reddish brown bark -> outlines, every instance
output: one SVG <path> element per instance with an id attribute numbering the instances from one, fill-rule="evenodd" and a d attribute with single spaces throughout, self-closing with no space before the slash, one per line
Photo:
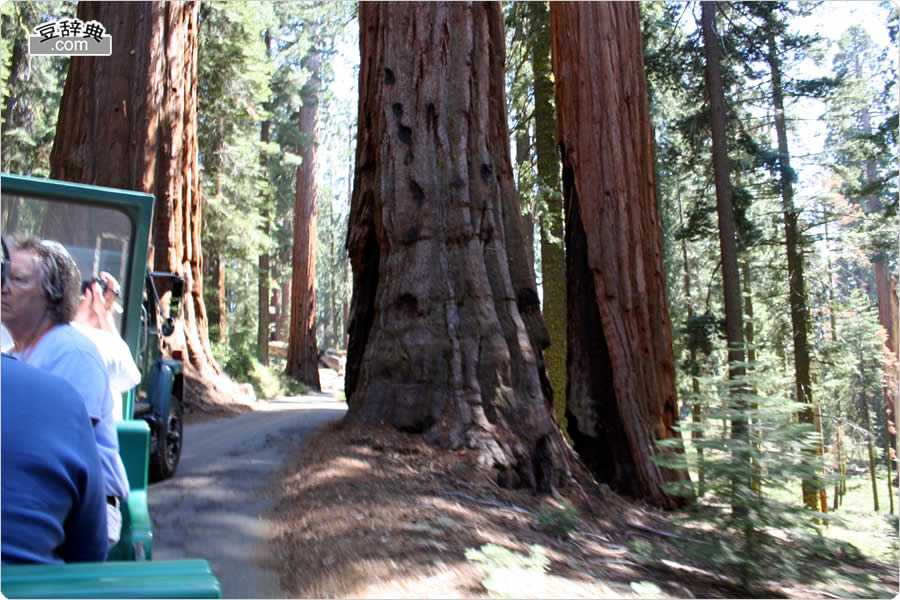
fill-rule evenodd
<path id="1" fill-rule="evenodd" d="M 278 335 L 278 340 L 283 340 L 286 326 L 286 322 L 290 316 L 291 310 L 290 304 L 291 300 L 291 278 L 285 278 L 281 285 L 281 308 L 279 312 L 277 323 Z"/>
<path id="2" fill-rule="evenodd" d="M 299 117 L 299 128 L 314 141 L 300 149 L 301 163 L 297 170 L 297 182 L 295 202 L 292 283 L 292 294 L 287 364 L 286 372 L 317 390 L 321 389 L 318 370 L 315 311 L 315 275 L 317 223 L 316 189 L 316 145 L 318 138 L 318 74 L 319 62 L 318 53 L 312 51 L 306 67 L 314 74 L 303 93 L 303 104 Z"/>
<path id="3" fill-rule="evenodd" d="M 562 152 L 564 191 L 566 202 L 567 278 L 569 282 L 568 423 L 576 449 L 598 478 L 624 494 L 639 497 L 658 506 L 674 507 L 680 502 L 663 489 L 665 482 L 685 478 L 683 472 L 663 469 L 650 460 L 659 451 L 655 441 L 676 436 L 677 405 L 670 323 L 664 294 L 665 286 L 654 180 L 651 131 L 637 3 L 610 3 L 551 2 L 552 54 L 556 85 L 558 136 Z"/>
<path id="4" fill-rule="evenodd" d="M 51 178 L 154 193 L 157 202 L 151 238 L 150 265 L 153 269 L 178 273 L 185 278 L 185 344 L 189 361 L 200 371 L 218 370 L 209 346 L 207 317 L 202 288 L 201 212 L 197 136 L 197 69 L 199 4 L 195 2 L 83 2 L 78 4 L 78 18 L 85 22 L 95 20 L 103 24 L 112 39 L 112 54 L 108 57 L 72 57 L 60 108 L 56 139 L 51 154 Z"/>
<path id="5" fill-rule="evenodd" d="M 350 418 L 423 434 L 426 442 L 452 449 L 475 448 L 483 466 L 494 470 L 501 485 L 525 484 L 547 492 L 567 475 L 560 433 L 549 412 L 552 396 L 540 356 L 547 343 L 531 268 L 527 260 L 510 157 L 504 85 L 504 41 L 502 12 L 498 3 L 363 3 L 359 6 L 361 63 L 358 144 L 347 246 L 354 272 L 346 382 Z"/>
<path id="6" fill-rule="evenodd" d="M 891 277 L 889 285 L 889 328 L 888 345 L 891 353 L 890 357 L 891 361 L 886 387 L 891 391 L 886 395 L 887 413 L 889 425 L 889 441 L 893 459 L 896 466 L 898 437 L 897 416 L 900 412 L 900 393 L 898 393 L 898 385 L 900 385 L 900 365 L 897 360 L 900 355 L 898 347 L 900 340 L 900 303 L 900 296 L 898 296 L 897 279 Z"/>
<path id="7" fill-rule="evenodd" d="M 879 320 L 887 335 L 885 340 L 886 358 L 884 362 L 885 376 L 885 383 L 883 387 L 885 416 L 887 422 L 889 451 L 892 459 L 896 459 L 897 449 L 897 423 L 896 419 L 899 397 L 897 383 L 900 378 L 900 364 L 898 364 L 898 326 L 897 297 L 896 280 L 891 279 L 885 259 L 874 263 Z"/>

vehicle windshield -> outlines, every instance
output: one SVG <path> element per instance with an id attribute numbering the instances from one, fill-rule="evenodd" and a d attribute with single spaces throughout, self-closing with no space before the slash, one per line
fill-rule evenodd
<path id="1" fill-rule="evenodd" d="M 102 271 L 108 272 L 119 281 L 122 296 L 117 299 L 120 306 L 128 306 L 128 274 L 129 255 L 134 228 L 129 216 L 117 209 L 8 193 L 4 192 L 2 196 L 2 235 L 8 239 L 14 235 L 21 237 L 32 236 L 56 241 L 64 245 L 75 260 L 80 271 L 82 281 L 95 277 Z M 113 319 L 121 335 L 123 325 L 121 312 L 113 311 Z"/>

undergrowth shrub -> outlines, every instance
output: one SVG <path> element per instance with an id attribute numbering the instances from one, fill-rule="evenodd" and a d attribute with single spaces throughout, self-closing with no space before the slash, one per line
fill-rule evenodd
<path id="1" fill-rule="evenodd" d="M 821 439 L 812 424 L 799 423 L 794 418 L 806 405 L 790 401 L 781 391 L 792 388 L 790 380 L 769 378 L 759 366 L 748 375 L 736 381 L 700 379 L 707 392 L 689 401 L 703 406 L 704 421 L 700 423 L 682 423 L 683 432 L 699 430 L 704 437 L 692 440 L 692 451 L 662 453 L 654 459 L 660 466 L 704 473 L 704 491 L 700 498 L 690 479 L 667 486 L 670 493 L 690 497 L 694 502 L 685 521 L 698 521 L 713 525 L 717 535 L 707 536 L 685 548 L 689 554 L 718 565 L 725 572 L 738 573 L 743 586 L 751 590 L 769 575 L 804 577 L 803 559 L 823 551 L 824 543 L 817 526 L 828 516 L 803 508 L 802 503 L 790 504 L 774 498 L 770 492 L 789 483 L 797 487 L 796 498 L 800 498 L 800 481 L 821 481 L 821 460 L 815 454 Z M 734 422 L 747 424 L 747 436 L 732 437 L 731 433 Z M 677 448 L 681 439 L 660 441 L 660 446 Z"/>
<path id="2" fill-rule="evenodd" d="M 560 506 L 552 506 L 548 505 L 542 506 L 537 515 L 538 522 L 542 530 L 550 534 L 563 539 L 578 527 L 577 512 L 575 508 L 567 501 L 564 499 L 559 502 Z"/>
<path id="3" fill-rule="evenodd" d="M 466 551 L 465 556 L 467 560 L 477 563 L 484 576 L 482 584 L 493 596 L 505 598 L 523 597 L 535 589 L 529 589 L 537 577 L 543 577 L 550 565 L 545 549 L 539 545 L 529 546 L 529 555 L 526 556 L 499 545 L 487 544 L 478 549 L 471 548 Z"/>

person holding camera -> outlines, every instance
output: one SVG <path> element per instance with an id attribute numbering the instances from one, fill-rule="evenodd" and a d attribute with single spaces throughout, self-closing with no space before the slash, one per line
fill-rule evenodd
<path id="1" fill-rule="evenodd" d="M 71 325 L 79 303 L 80 272 L 73 259 L 60 243 L 32 238 L 12 241 L 8 276 L 2 287 L 2 320 L 14 342 L 13 356 L 23 362 L 61 377 L 74 387 L 81 397 L 88 415 L 93 423 L 97 446 L 104 475 L 107 506 L 107 534 L 110 547 L 118 541 L 121 531 L 121 501 L 128 496 L 129 486 L 125 469 L 120 456 L 114 416 L 113 394 L 105 365 L 95 344 Z"/>
<path id="2" fill-rule="evenodd" d="M 88 287 L 91 287 L 91 302 L 87 305 L 82 304 L 76 314 L 76 320 L 105 331 L 119 335 L 113 314 L 122 314 L 122 308 L 118 301 L 121 294 L 120 286 L 116 279 L 109 273 L 102 270 L 93 280 L 82 282 L 82 295 L 84 296 Z"/>
<path id="3" fill-rule="evenodd" d="M 116 420 L 124 418 L 122 411 L 122 395 L 140 383 L 141 375 L 128 346 L 118 333 L 112 321 L 112 312 L 116 306 L 120 293 L 119 283 L 108 272 L 101 272 L 97 277 L 83 282 L 81 288 L 82 299 L 71 324 L 93 342 L 100 354 L 106 368 L 114 401 L 114 413 Z"/>

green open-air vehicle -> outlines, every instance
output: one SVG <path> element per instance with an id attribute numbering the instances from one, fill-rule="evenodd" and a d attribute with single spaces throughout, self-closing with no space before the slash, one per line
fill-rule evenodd
<path id="1" fill-rule="evenodd" d="M 162 355 L 162 341 L 173 333 L 183 291 L 183 280 L 174 274 L 148 271 L 148 249 L 155 197 L 143 193 L 22 176 L 3 174 L 0 181 L 3 236 L 32 235 L 62 243 L 76 260 L 84 280 L 106 270 L 120 281 L 122 313 L 115 315 L 116 324 L 142 373 L 141 383 L 121 398 L 121 420 L 117 424 L 120 449 L 132 492 L 122 506 L 123 525 L 120 542 L 110 550 L 107 562 L 54 565 L 27 565 L 3 566 L 0 572 L 0 591 L 8 598 L 52 597 L 57 598 L 221 598 L 221 588 L 206 560 L 152 561 L 152 528 L 147 501 L 148 481 L 164 479 L 175 474 L 182 448 L 183 361 L 177 351 L 170 358 Z"/>

